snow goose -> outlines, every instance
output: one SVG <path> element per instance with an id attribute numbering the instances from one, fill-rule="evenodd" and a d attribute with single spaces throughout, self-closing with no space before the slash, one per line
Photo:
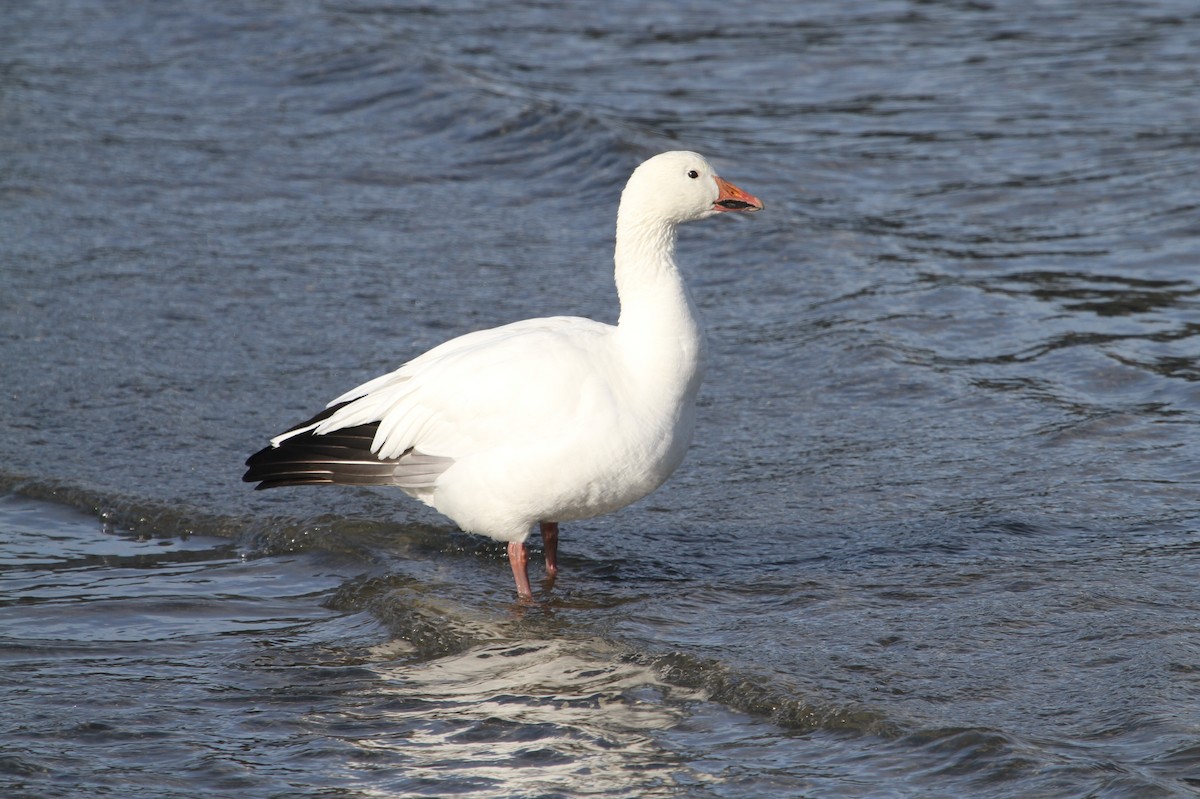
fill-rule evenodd
<path id="1" fill-rule="evenodd" d="M 695 152 L 664 152 L 639 165 L 621 195 L 616 227 L 615 276 L 621 310 L 617 326 L 566 316 L 526 320 L 457 337 L 333 400 L 323 412 L 272 439 L 270 445 L 248 458 L 244 480 L 260 489 L 303 484 L 392 485 L 435 508 L 467 531 L 505 542 L 519 597 L 531 598 L 525 542 L 535 524 L 543 536 L 547 577 L 557 574 L 558 524 L 614 511 L 643 497 L 659 487 L 679 465 L 693 435 L 696 396 L 704 372 L 705 342 L 695 306 L 674 261 L 677 225 L 724 212 L 759 211 L 764 205 L 755 197 L 718 177 L 708 162 Z"/>

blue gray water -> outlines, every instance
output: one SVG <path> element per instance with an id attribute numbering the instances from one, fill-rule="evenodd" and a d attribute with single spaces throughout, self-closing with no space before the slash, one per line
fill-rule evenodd
<path id="1" fill-rule="evenodd" d="M 1195 2 L 975 2 L 417 3 L 65 0 L 8 4 L 0 30 L 0 790 L 5 797 L 386 796 L 579 797 L 1170 797 L 1200 794 L 1200 19 Z M 683 230 L 680 254 L 708 326 L 712 357 L 694 449 L 671 483 L 621 513 L 563 527 L 563 575 L 533 608 L 516 605 L 503 551 L 400 496 L 361 488 L 254 492 L 239 481 L 244 457 L 342 391 L 456 334 L 539 314 L 615 319 L 610 243 L 619 189 L 644 156 L 682 147 L 706 152 L 724 176 L 767 201 L 755 218 L 715 219 Z"/>

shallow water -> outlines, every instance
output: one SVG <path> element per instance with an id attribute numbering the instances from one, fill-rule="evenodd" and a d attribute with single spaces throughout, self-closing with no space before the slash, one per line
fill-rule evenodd
<path id="1" fill-rule="evenodd" d="M 838 3 L 505 5 L 98 3 L 73 0 L 15 8 L 0 31 L 0 444 L 0 681 L 0 787 L 6 796 L 688 796 L 1155 797 L 1200 792 L 1200 560 L 1197 139 L 1200 17 L 1190 3 Z M 766 200 L 766 213 L 684 229 L 680 253 L 708 327 L 712 354 L 695 445 L 676 477 L 652 497 L 617 514 L 563 527 L 563 574 L 533 608 L 516 605 L 502 551 L 397 495 L 354 488 L 253 493 L 239 481 L 244 456 L 345 389 L 455 334 L 543 313 L 615 318 L 609 251 L 617 196 L 629 171 L 647 154 L 686 146 L 710 154 L 723 175 Z"/>

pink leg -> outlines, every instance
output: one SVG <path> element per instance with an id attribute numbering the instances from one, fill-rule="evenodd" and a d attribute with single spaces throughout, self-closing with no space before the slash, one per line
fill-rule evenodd
<path id="1" fill-rule="evenodd" d="M 540 527 L 545 553 L 545 565 L 547 575 L 552 578 L 558 574 L 557 558 L 557 551 L 559 527 L 557 522 L 541 522 Z"/>
<path id="2" fill-rule="evenodd" d="M 509 542 L 507 551 L 519 597 L 527 599 L 533 597 L 527 572 L 528 555 L 526 545 L 522 542 Z"/>

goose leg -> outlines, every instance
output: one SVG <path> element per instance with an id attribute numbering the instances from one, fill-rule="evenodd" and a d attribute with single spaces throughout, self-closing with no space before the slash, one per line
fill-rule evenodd
<path id="1" fill-rule="evenodd" d="M 540 529 L 544 544 L 546 573 L 550 578 L 554 578 L 558 572 L 557 559 L 558 529 L 558 522 L 540 522 Z"/>
<path id="2" fill-rule="evenodd" d="M 528 555 L 526 545 L 522 542 L 508 542 L 508 557 L 516 584 L 518 596 L 527 599 L 533 597 L 527 571 Z"/>

